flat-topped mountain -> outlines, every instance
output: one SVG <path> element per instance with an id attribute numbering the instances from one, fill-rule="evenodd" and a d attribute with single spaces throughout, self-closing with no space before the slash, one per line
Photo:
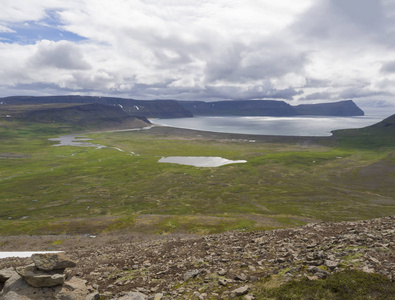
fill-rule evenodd
<path id="1" fill-rule="evenodd" d="M 292 116 L 298 114 L 292 106 L 283 101 L 269 100 L 241 100 L 239 101 L 218 101 L 214 102 L 194 101 L 179 101 L 180 104 L 187 110 L 193 113 L 193 115 L 200 116 Z"/>
<path id="2" fill-rule="evenodd" d="M 31 104 L 58 103 L 96 103 L 120 107 L 125 111 L 134 116 L 143 116 L 149 118 L 179 118 L 197 116 L 276 116 L 280 117 L 285 116 L 312 115 L 331 116 L 361 116 L 365 114 L 352 100 L 348 100 L 331 103 L 315 104 L 306 104 L 293 106 L 283 101 L 273 100 L 238 100 L 209 102 L 199 101 L 156 100 L 140 100 L 111 97 L 103 97 L 81 96 L 70 95 L 68 96 L 41 96 L 37 97 L 29 96 L 16 96 L 0 98 L 0 104 L 26 105 Z"/>
<path id="3" fill-rule="evenodd" d="M 142 116 L 148 118 L 169 118 L 192 117 L 191 113 L 183 108 L 176 100 L 152 100 L 148 101 L 110 97 L 99 97 L 87 96 L 69 95 L 67 96 L 41 96 L 37 97 L 31 96 L 15 96 L 3 98 L 0 99 L 0 104 L 11 104 L 15 105 L 26 104 L 61 103 L 97 103 L 101 104 L 121 107 L 125 111 L 134 116 Z"/>
<path id="4" fill-rule="evenodd" d="M 308 104 L 293 106 L 283 101 L 271 100 L 240 100 L 238 101 L 220 101 L 214 102 L 192 101 L 179 101 L 180 104 L 187 110 L 191 112 L 195 115 L 206 116 L 279 116 L 315 115 L 328 116 L 361 116 L 365 114 L 352 100 L 348 100 L 331 103 L 315 104 Z"/>
<path id="5" fill-rule="evenodd" d="M 351 100 L 346 100 L 342 101 L 330 103 L 314 104 L 304 104 L 293 107 L 299 115 L 318 115 L 325 116 L 323 115 L 333 116 L 363 116 L 364 112 Z"/>

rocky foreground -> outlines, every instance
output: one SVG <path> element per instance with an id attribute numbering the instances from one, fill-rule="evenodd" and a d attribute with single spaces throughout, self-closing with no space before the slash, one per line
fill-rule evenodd
<path id="1" fill-rule="evenodd" d="M 82 281 L 86 289 L 83 296 L 68 299 L 160 299 L 230 299 L 237 296 L 246 299 L 254 299 L 259 289 L 278 286 L 286 282 L 307 277 L 311 280 L 324 279 L 332 273 L 352 268 L 371 273 L 380 273 L 395 282 L 395 216 L 383 218 L 352 222 L 309 224 L 303 227 L 259 232 L 230 232 L 222 234 L 206 236 L 174 236 L 140 237 L 133 235 L 117 235 L 72 237 L 68 236 L 36 237 L 0 237 L 0 251 L 35 250 L 61 250 L 77 264 L 75 268 L 66 268 L 63 286 L 78 279 Z M 19 267 L 33 263 L 31 258 L 9 258 L 0 260 L 0 269 Z M 36 298 L 32 295 L 27 298 L 7 298 L 3 289 L 0 299 L 46 299 Z M 0 277 L 0 289 L 7 285 L 7 280 Z M 28 244 L 31 248 L 26 250 Z"/>

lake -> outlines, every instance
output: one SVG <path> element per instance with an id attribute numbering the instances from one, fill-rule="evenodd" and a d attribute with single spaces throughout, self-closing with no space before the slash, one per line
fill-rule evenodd
<path id="1" fill-rule="evenodd" d="M 159 125 L 206 131 L 247 134 L 268 135 L 297 136 L 332 136 L 331 131 L 338 129 L 361 128 L 374 124 L 395 113 L 392 109 L 373 109 L 365 113 L 365 116 L 348 117 L 316 116 L 270 117 L 204 117 L 200 116 L 191 118 L 165 119 L 154 119 L 150 121 L 153 123 Z"/>

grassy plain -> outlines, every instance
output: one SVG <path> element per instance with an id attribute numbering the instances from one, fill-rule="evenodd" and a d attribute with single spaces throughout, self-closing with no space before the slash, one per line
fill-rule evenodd
<path id="1" fill-rule="evenodd" d="M 0 235 L 28 234 L 95 233 L 123 230 L 165 234 L 172 232 L 213 233 L 237 229 L 244 230 L 267 229 L 300 225 L 313 221 L 335 221 L 365 219 L 395 214 L 395 161 L 394 150 L 395 142 L 393 130 L 389 132 L 369 134 L 365 132 L 340 132 L 333 138 L 305 138 L 252 136 L 212 133 L 156 127 L 149 130 L 89 133 L 93 143 L 109 146 L 105 148 L 63 146 L 53 147 L 57 143 L 47 140 L 79 129 L 66 125 L 29 123 L 2 119 L 0 123 Z M 230 165 L 214 168 L 201 168 L 172 164 L 157 163 L 162 156 L 218 156 L 233 160 L 246 159 L 247 163 Z"/>

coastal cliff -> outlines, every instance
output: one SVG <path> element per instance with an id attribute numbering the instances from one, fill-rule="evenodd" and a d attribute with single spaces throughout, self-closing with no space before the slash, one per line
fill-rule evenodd
<path id="1" fill-rule="evenodd" d="M 305 104 L 296 106 L 292 106 L 284 101 L 268 100 L 240 100 L 236 101 L 220 101 L 214 102 L 192 101 L 179 101 L 180 104 L 187 110 L 198 116 L 275 116 L 279 117 L 286 116 L 310 115 L 331 116 L 361 116 L 365 114 L 352 100 L 348 100 L 330 103 L 314 104 Z"/>
<path id="2" fill-rule="evenodd" d="M 210 102 L 198 101 L 158 100 L 140 100 L 111 97 L 97 97 L 87 96 L 70 95 L 66 96 L 16 96 L 0 98 L 0 104 L 22 105 L 57 103 L 77 103 L 82 104 L 95 103 L 113 106 L 118 106 L 128 113 L 134 116 L 143 116 L 147 118 L 180 118 L 198 116 L 273 116 L 280 117 L 304 115 L 337 116 L 363 116 L 364 112 L 351 100 L 346 100 L 337 102 L 316 104 L 304 104 L 296 106 L 292 106 L 284 101 L 272 100 L 235 100 Z"/>
<path id="3" fill-rule="evenodd" d="M 26 122 L 53 124 L 66 124 L 70 126 L 76 126 L 82 129 L 119 129 L 140 128 L 148 126 L 151 124 L 145 117 L 133 116 L 123 110 L 117 106 L 111 106 L 95 103 L 90 104 L 47 104 L 25 105 L 4 105 L 0 106 L 0 118 L 7 121 L 18 120 L 22 120 Z"/>
<path id="4" fill-rule="evenodd" d="M 363 116 L 364 112 L 351 100 L 345 100 L 343 101 L 335 102 L 331 103 L 313 104 L 304 104 L 293 107 L 299 115 L 310 115 L 333 116 Z"/>

